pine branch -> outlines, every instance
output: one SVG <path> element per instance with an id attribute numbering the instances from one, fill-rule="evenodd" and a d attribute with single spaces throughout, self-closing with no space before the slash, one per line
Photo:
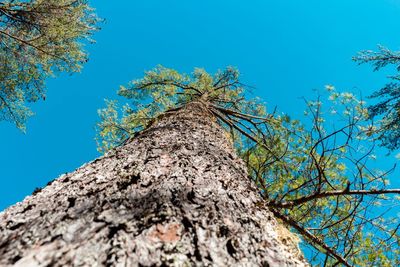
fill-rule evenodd
<path id="1" fill-rule="evenodd" d="M 276 217 L 280 219 L 295 229 L 307 239 L 310 243 L 313 246 L 318 250 L 319 250 L 318 246 L 322 248 L 332 257 L 336 259 L 345 266 L 348 267 L 352 267 L 352 265 L 336 251 L 332 248 L 326 244 L 319 238 L 311 233 L 300 225 L 294 220 L 288 216 L 284 215 L 276 209 L 270 208 L 270 210 L 275 216 Z"/>
<path id="2" fill-rule="evenodd" d="M 349 190 L 347 188 L 343 190 L 328 191 L 317 193 L 299 198 L 295 200 L 287 201 L 282 203 L 274 202 L 270 202 L 270 206 L 278 208 L 289 208 L 289 209 L 307 202 L 322 198 L 330 197 L 334 196 L 338 196 L 361 195 L 371 195 L 394 194 L 400 194 L 400 189 L 392 189 L 370 190 Z"/>

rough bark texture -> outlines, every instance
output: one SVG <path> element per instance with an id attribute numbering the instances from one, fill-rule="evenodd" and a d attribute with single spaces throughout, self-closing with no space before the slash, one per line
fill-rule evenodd
<path id="1" fill-rule="evenodd" d="M 223 130 L 217 125 L 200 104 L 192 103 L 183 109 L 166 115 L 145 131 L 124 145 L 68 174 L 61 176 L 42 190 L 0 213 L 0 266 L 7 266 L 229 266 L 302 266 L 307 265 L 291 234 L 277 222 L 271 213 L 257 204 L 261 200 L 254 185 L 247 176 L 245 165 L 236 155 Z"/>

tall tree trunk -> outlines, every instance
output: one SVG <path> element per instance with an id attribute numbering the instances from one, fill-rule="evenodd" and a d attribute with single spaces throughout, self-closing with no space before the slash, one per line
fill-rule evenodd
<path id="1" fill-rule="evenodd" d="M 236 155 L 223 130 L 200 103 L 192 103 L 177 111 L 167 113 L 149 128 L 122 146 L 70 173 L 62 176 L 34 195 L 0 213 L 0 265 L 29 266 L 227 266 L 302 266 L 307 265 L 291 234 L 280 225 L 269 211 L 259 205 L 261 201 L 255 186 L 248 178 L 244 163 Z"/>

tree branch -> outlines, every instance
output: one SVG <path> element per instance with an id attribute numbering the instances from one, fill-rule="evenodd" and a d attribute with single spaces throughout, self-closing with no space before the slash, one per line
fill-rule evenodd
<path id="1" fill-rule="evenodd" d="M 345 190 L 328 191 L 317 193 L 299 198 L 295 200 L 288 201 L 281 203 L 275 202 L 271 202 L 270 206 L 278 208 L 292 208 L 310 201 L 322 198 L 334 196 L 338 196 L 361 195 L 370 195 L 393 194 L 400 194 L 400 189 L 392 189 L 370 190 L 348 190 L 348 188 L 344 189 Z"/>
<path id="2" fill-rule="evenodd" d="M 275 216 L 276 217 L 280 219 L 295 229 L 307 239 L 309 240 L 311 245 L 315 247 L 318 251 L 319 249 L 315 246 L 319 246 L 321 247 L 331 256 L 336 259 L 345 266 L 348 267 L 352 267 L 352 265 L 345 260 L 347 259 L 344 258 L 333 249 L 326 244 L 319 238 L 311 233 L 307 230 L 301 226 L 294 220 L 288 216 L 284 215 L 275 209 L 270 209 L 270 210 Z"/>

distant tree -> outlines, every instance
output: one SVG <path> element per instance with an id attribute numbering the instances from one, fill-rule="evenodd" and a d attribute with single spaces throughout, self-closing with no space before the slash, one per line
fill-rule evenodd
<path id="1" fill-rule="evenodd" d="M 360 64 L 371 64 L 374 71 L 378 71 L 383 68 L 389 66 L 394 66 L 397 72 L 396 74 L 388 77 L 390 81 L 382 88 L 371 95 L 371 98 L 377 98 L 381 100 L 379 102 L 369 107 L 369 116 L 372 118 L 379 118 L 379 124 L 376 129 L 378 133 L 378 138 L 381 142 L 381 145 L 386 147 L 392 151 L 400 148 L 400 51 L 392 51 L 380 45 L 378 51 L 372 51 L 370 50 L 362 51 L 353 59 Z"/>
<path id="2" fill-rule="evenodd" d="M 374 170 L 369 162 L 375 159 L 373 152 L 376 138 L 373 124 L 368 119 L 368 111 L 364 102 L 357 99 L 353 94 L 337 92 L 333 86 L 327 86 L 330 104 L 325 108 L 319 96 L 316 101 L 307 101 L 306 121 L 302 122 L 292 119 L 287 115 L 276 112 L 268 113 L 265 104 L 257 100 L 245 100 L 246 86 L 239 81 L 239 72 L 233 68 L 228 68 L 212 76 L 202 69 L 196 69 L 192 75 L 181 74 L 173 70 L 160 66 L 149 72 L 143 78 L 132 82 L 129 86 L 120 88 L 119 94 L 132 101 L 133 105 L 125 104 L 120 111 L 116 101 L 108 101 L 106 108 L 99 111 L 100 119 L 97 138 L 100 151 L 104 152 L 125 143 L 138 133 L 147 129 L 165 115 L 180 108 L 193 101 L 204 103 L 208 111 L 218 123 L 224 127 L 240 155 L 247 165 L 250 178 L 255 181 L 264 200 L 257 204 L 269 209 L 281 220 L 302 236 L 313 252 L 309 260 L 318 266 L 396 266 L 400 264 L 398 236 L 399 223 L 397 218 L 392 218 L 387 214 L 396 204 L 387 196 L 400 193 L 399 189 L 388 189 L 387 175 L 390 171 Z"/>
<path id="3" fill-rule="evenodd" d="M 87 55 L 83 49 L 85 39 L 91 41 L 89 37 L 95 29 L 98 19 L 89 6 L 87 0 L 6 0 L 0 2 L 0 120 L 5 120 L 15 123 L 18 128 L 24 130 L 26 119 L 33 114 L 26 105 L 27 102 L 34 102 L 45 97 L 45 78 L 58 71 L 73 72 L 79 71 L 83 63 L 87 61 Z"/>

